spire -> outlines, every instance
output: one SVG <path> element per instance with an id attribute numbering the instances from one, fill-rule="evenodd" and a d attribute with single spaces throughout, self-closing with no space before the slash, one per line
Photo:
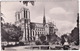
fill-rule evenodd
<path id="1" fill-rule="evenodd" d="M 43 25 L 44 27 L 46 23 L 45 12 L 45 6 L 44 8 L 43 12 L 44 10 L 43 21 Z"/>
<path id="2" fill-rule="evenodd" d="M 44 18 L 45 16 L 45 6 L 43 11 L 44 13 Z"/>

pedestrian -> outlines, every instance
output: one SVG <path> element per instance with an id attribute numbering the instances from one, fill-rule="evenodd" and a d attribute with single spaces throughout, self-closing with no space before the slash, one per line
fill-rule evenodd
<path id="1" fill-rule="evenodd" d="M 68 50 L 70 47 L 68 42 L 64 42 L 63 48 L 64 50 Z"/>
<path id="2" fill-rule="evenodd" d="M 70 48 L 69 44 L 68 39 L 64 37 L 65 41 L 63 47 L 64 50 L 68 50 Z"/>

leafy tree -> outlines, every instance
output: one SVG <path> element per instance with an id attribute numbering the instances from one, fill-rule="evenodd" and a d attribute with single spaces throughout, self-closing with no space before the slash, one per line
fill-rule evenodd
<path id="1" fill-rule="evenodd" d="M 37 41 L 35 41 L 36 46 L 37 45 L 41 45 L 41 43 L 38 39 Z"/>
<path id="2" fill-rule="evenodd" d="M 4 22 L 3 13 L 0 13 L 1 18 L 0 16 L 1 20 L 1 28 L 3 25 L 3 20 Z"/>
<path id="3" fill-rule="evenodd" d="M 13 31 L 10 32 L 11 36 L 10 34 L 11 40 L 16 41 L 20 41 L 18 40 L 22 39 L 23 34 L 22 36 L 23 32 L 22 33 L 21 29 L 18 25 L 18 27 L 14 25 L 12 25 Z"/>
<path id="4" fill-rule="evenodd" d="M 72 38 L 72 41 L 76 41 L 76 43 L 74 44 L 79 45 L 79 28 L 75 27 L 71 32 L 71 34 L 70 34 Z"/>
<path id="5" fill-rule="evenodd" d="M 38 38 L 40 39 L 35 42 L 37 46 L 38 45 L 48 45 L 48 42 L 46 40 L 46 36 L 44 36 L 43 34 Z"/>
<path id="6" fill-rule="evenodd" d="M 62 46 L 64 44 L 65 40 L 64 38 L 66 38 L 68 43 L 71 43 L 72 41 L 72 37 L 69 35 L 65 34 L 61 36 L 61 40 Z"/>
<path id="7" fill-rule="evenodd" d="M 44 36 L 43 33 L 40 37 L 40 39 L 42 42 L 46 40 L 46 36 Z"/>
<path id="8" fill-rule="evenodd" d="M 4 41 L 9 41 L 9 35 L 2 27 L 1 29 L 1 40 Z"/>
<path id="9" fill-rule="evenodd" d="M 5 39 L 8 39 L 8 36 L 6 31 L 4 30 L 3 25 L 4 18 L 3 17 L 3 13 L 0 13 L 1 17 L 0 16 L 1 20 L 1 37 L 2 41 L 5 41 Z M 5 34 L 6 34 L 6 35 L 5 36 Z"/>
<path id="10" fill-rule="evenodd" d="M 67 38 L 67 35 L 65 34 L 61 36 L 61 44 L 63 45 L 65 41 L 64 37 L 65 38 Z"/>
<path id="11" fill-rule="evenodd" d="M 12 25 L 8 23 L 7 23 L 3 25 L 2 30 L 4 30 L 4 32 L 3 31 L 1 32 L 2 33 L 2 38 L 4 38 L 6 41 L 19 41 L 21 39 L 23 35 L 22 34 L 24 33 L 21 31 L 21 28 L 19 26 L 17 27 L 17 26 L 15 26 L 14 24 Z M 5 32 L 5 33 L 4 32 Z M 6 35 L 6 36 L 5 35 Z"/>

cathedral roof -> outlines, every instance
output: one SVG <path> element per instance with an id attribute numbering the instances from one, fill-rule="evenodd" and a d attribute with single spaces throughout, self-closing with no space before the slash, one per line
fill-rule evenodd
<path id="1" fill-rule="evenodd" d="M 43 23 L 39 23 L 31 22 L 31 25 L 35 27 L 42 28 L 43 28 Z"/>

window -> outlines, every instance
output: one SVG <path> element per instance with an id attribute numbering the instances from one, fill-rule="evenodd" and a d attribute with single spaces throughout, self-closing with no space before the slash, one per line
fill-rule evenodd
<path id="1" fill-rule="evenodd" d="M 41 31 L 40 34 L 42 33 Z"/>
<path id="2" fill-rule="evenodd" d="M 46 26 L 47 28 L 47 25 Z"/>
<path id="3" fill-rule="evenodd" d="M 37 31 L 37 28 L 36 29 Z"/>
<path id="4" fill-rule="evenodd" d="M 39 38 L 39 33 L 38 36 Z"/>
<path id="5" fill-rule="evenodd" d="M 27 10 L 26 12 L 26 19 L 27 17 Z"/>
<path id="6" fill-rule="evenodd" d="M 18 14 L 18 18 L 20 21 L 20 14 Z"/>
<path id="7" fill-rule="evenodd" d="M 24 19 L 25 17 L 25 9 L 24 11 Z"/>
<path id="8" fill-rule="evenodd" d="M 39 32 L 38 33 L 39 35 Z"/>
<path id="9" fill-rule="evenodd" d="M 36 32 L 37 34 L 39 33 L 37 32 Z"/>
<path id="10" fill-rule="evenodd" d="M 38 30 L 39 32 L 39 29 Z"/>
<path id="11" fill-rule="evenodd" d="M 36 32 L 35 32 L 36 34 L 38 33 Z"/>
<path id="12" fill-rule="evenodd" d="M 34 30 L 33 32 L 33 37 L 34 35 Z"/>

